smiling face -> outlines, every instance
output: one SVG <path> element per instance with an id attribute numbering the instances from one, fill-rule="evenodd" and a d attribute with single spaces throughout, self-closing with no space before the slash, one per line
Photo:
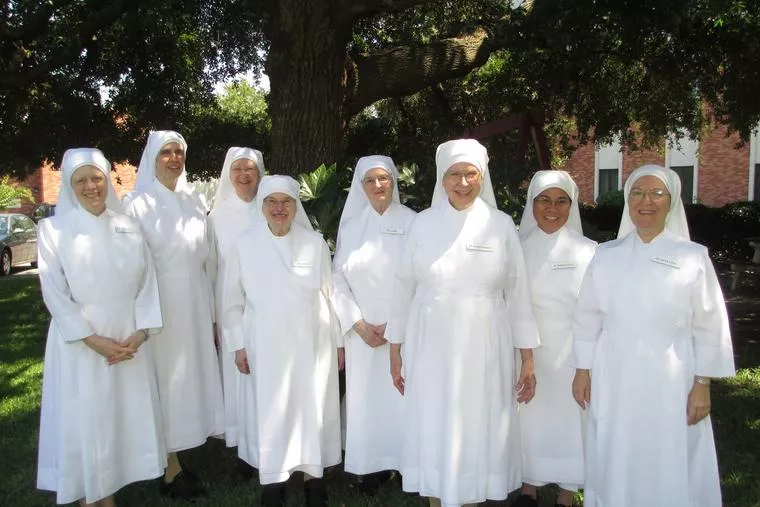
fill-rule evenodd
<path id="1" fill-rule="evenodd" d="M 449 167 L 446 171 L 443 177 L 443 186 L 451 205 L 458 210 L 463 210 L 469 207 L 480 194 L 482 182 L 482 176 L 479 170 L 473 165 L 467 162 L 459 162 Z"/>
<path id="2" fill-rule="evenodd" d="M 645 240 L 654 238 L 664 230 L 666 221 L 670 206 L 671 196 L 664 182 L 655 176 L 647 175 L 641 177 L 635 181 L 628 195 L 629 215 L 641 238 Z"/>
<path id="3" fill-rule="evenodd" d="M 264 198 L 262 207 L 264 214 L 266 220 L 272 233 L 277 236 L 281 236 L 285 234 L 290 230 L 290 226 L 295 216 L 296 210 L 296 204 L 295 199 L 284 193 L 278 192 L 274 192 Z"/>
<path id="4" fill-rule="evenodd" d="M 371 205 L 378 213 L 382 214 L 389 206 L 392 200 L 393 184 L 393 179 L 384 168 L 373 168 L 366 172 L 362 180 L 363 188 Z"/>
<path id="5" fill-rule="evenodd" d="M 254 161 L 250 159 L 243 158 L 234 161 L 230 168 L 230 179 L 239 198 L 247 202 L 251 202 L 256 196 L 260 179 L 260 173 L 258 168 Z"/>
<path id="6" fill-rule="evenodd" d="M 75 195 L 81 207 L 96 216 L 100 215 L 106 208 L 107 187 L 106 177 L 100 169 L 91 165 L 84 165 L 75 170 L 71 178 L 71 184 Z"/>
<path id="7" fill-rule="evenodd" d="M 547 234 L 551 234 L 561 229 L 567 223 L 569 216 L 572 202 L 569 196 L 564 190 L 555 187 L 546 189 L 533 199 L 533 214 L 540 229 Z"/>
<path id="8" fill-rule="evenodd" d="M 181 144 L 176 142 L 170 142 L 163 146 L 156 157 L 156 177 L 163 185 L 172 190 L 176 187 L 176 184 L 184 169 L 185 163 L 185 150 Z"/>

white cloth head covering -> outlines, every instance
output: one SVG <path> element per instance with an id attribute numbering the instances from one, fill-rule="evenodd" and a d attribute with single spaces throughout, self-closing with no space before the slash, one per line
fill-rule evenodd
<path id="1" fill-rule="evenodd" d="M 670 194 L 670 208 L 666 218 L 665 229 L 689 241 L 690 237 L 684 208 L 681 197 L 681 182 L 677 173 L 671 169 L 656 165 L 644 165 L 633 171 L 629 176 L 624 187 L 624 195 L 625 203 L 617 238 L 621 238 L 636 228 L 630 217 L 629 206 L 629 194 L 637 180 L 644 176 L 655 176 L 664 183 Z"/>
<path id="2" fill-rule="evenodd" d="M 539 228 L 533 212 L 533 202 L 535 198 L 545 190 L 551 188 L 558 188 L 564 191 L 572 201 L 568 220 L 564 227 L 569 227 L 582 235 L 583 233 L 578 202 L 579 192 L 578 187 L 570 175 L 566 171 L 560 170 L 539 170 L 533 176 L 528 188 L 525 207 L 521 220 L 519 230 L 519 235 L 521 239 L 527 238 L 531 234 Z"/>
<path id="3" fill-rule="evenodd" d="M 433 206 L 448 197 L 443 186 L 443 177 L 446 171 L 453 165 L 460 162 L 466 162 L 476 167 L 482 175 L 480 198 L 492 207 L 497 208 L 495 197 L 488 167 L 488 156 L 486 148 L 475 139 L 458 139 L 445 142 L 438 146 L 436 154 L 437 179 L 432 201 Z"/>
<path id="4" fill-rule="evenodd" d="M 340 220 L 340 226 L 343 226 L 345 222 L 360 215 L 370 204 L 369 199 L 364 189 L 363 180 L 367 172 L 373 169 L 378 168 L 385 170 L 391 178 L 393 187 L 392 194 L 392 201 L 400 204 L 400 199 L 398 189 L 398 171 L 393 161 L 390 157 L 379 155 L 373 155 L 360 158 L 357 162 L 354 172 L 350 189 L 345 203 L 342 212 Z"/>
<path id="5" fill-rule="evenodd" d="M 93 148 L 74 148 L 66 151 L 63 156 L 61 167 L 62 174 L 58 199 L 55 210 L 55 215 L 62 215 L 81 206 L 74 192 L 71 181 L 74 172 L 80 167 L 88 165 L 98 168 L 105 175 L 107 196 L 105 203 L 107 208 L 117 213 L 122 213 L 122 208 L 111 182 L 110 172 L 111 164 L 100 150 Z"/>
<path id="6" fill-rule="evenodd" d="M 230 147 L 227 152 L 219 178 L 212 209 L 236 193 L 230 175 L 231 167 L 234 162 L 241 159 L 247 159 L 253 161 L 256 165 L 258 169 L 260 178 L 264 177 L 264 162 L 262 153 L 258 150 L 246 147 Z"/>
<path id="7" fill-rule="evenodd" d="M 263 208 L 265 198 L 274 193 L 283 193 L 295 199 L 297 207 L 296 214 L 294 218 L 294 222 L 309 230 L 314 230 L 300 200 L 300 185 L 295 179 L 289 176 L 281 175 L 271 175 L 269 176 L 264 176 L 259 186 L 257 197 L 259 210 L 262 216 L 266 217 Z"/>
<path id="8" fill-rule="evenodd" d="M 148 138 L 138 167 L 137 178 L 134 191 L 139 192 L 145 191 L 151 187 L 156 177 L 156 158 L 163 147 L 168 144 L 174 142 L 179 143 L 187 154 L 187 143 L 182 135 L 174 131 L 151 131 Z M 191 188 L 187 181 L 185 167 L 183 166 L 182 173 L 178 180 L 174 191 L 185 190 L 190 190 Z"/>

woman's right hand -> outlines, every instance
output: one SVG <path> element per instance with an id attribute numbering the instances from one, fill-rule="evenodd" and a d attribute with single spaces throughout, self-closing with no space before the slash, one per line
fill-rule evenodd
<path id="1" fill-rule="evenodd" d="M 243 348 L 235 351 L 235 363 L 240 373 L 245 374 L 250 374 L 250 367 L 248 362 L 246 350 Z"/>
<path id="2" fill-rule="evenodd" d="M 124 345 L 113 339 L 94 334 L 87 337 L 83 340 L 86 345 L 106 359 L 109 365 L 113 365 L 119 362 L 129 360 L 133 358 L 134 352 L 132 348 Z"/>
<path id="3" fill-rule="evenodd" d="M 391 344 L 390 349 L 390 371 L 393 383 L 396 388 L 403 397 L 404 394 L 405 381 L 401 373 L 402 369 L 401 344 Z"/>
<path id="4" fill-rule="evenodd" d="M 365 342 L 369 346 L 373 348 L 383 345 L 388 342 L 384 337 L 384 331 L 385 327 L 384 325 L 378 326 L 369 324 L 362 319 L 353 324 L 353 328 L 357 333 Z"/>
<path id="5" fill-rule="evenodd" d="M 591 386 L 590 371 L 586 369 L 576 369 L 576 373 L 572 385 L 572 392 L 575 400 L 581 408 L 585 410 L 590 402 L 591 390 Z"/>

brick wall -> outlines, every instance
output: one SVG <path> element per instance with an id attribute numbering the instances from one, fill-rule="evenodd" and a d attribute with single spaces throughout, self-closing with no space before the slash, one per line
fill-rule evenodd
<path id="1" fill-rule="evenodd" d="M 734 202 L 747 200 L 749 184 L 749 166 L 750 150 L 749 145 L 738 147 L 739 139 L 737 135 L 726 136 L 726 127 L 720 126 L 706 133 L 700 141 L 697 165 L 697 201 L 709 206 L 721 206 Z M 579 187 L 581 202 L 591 202 L 595 201 L 594 190 L 595 168 L 595 150 L 592 143 L 578 148 L 570 158 L 564 168 L 572 175 Z M 665 152 L 666 140 L 661 145 L 653 149 L 630 151 L 624 149 L 623 158 L 623 174 L 622 185 L 633 170 L 642 165 L 649 164 L 665 165 Z"/>

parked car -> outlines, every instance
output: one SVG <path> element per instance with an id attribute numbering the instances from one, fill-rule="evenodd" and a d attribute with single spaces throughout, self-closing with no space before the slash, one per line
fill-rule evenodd
<path id="1" fill-rule="evenodd" d="M 54 214 L 56 205 L 54 204 L 42 203 L 37 206 L 32 213 L 31 216 L 35 223 L 38 223 L 41 219 L 53 216 Z"/>
<path id="2" fill-rule="evenodd" d="M 35 223 L 28 217 L 22 214 L 12 213 L 0 213 L 0 276 L 5 276 L 9 274 L 13 265 L 30 264 L 33 268 L 37 268 L 37 228 Z"/>

